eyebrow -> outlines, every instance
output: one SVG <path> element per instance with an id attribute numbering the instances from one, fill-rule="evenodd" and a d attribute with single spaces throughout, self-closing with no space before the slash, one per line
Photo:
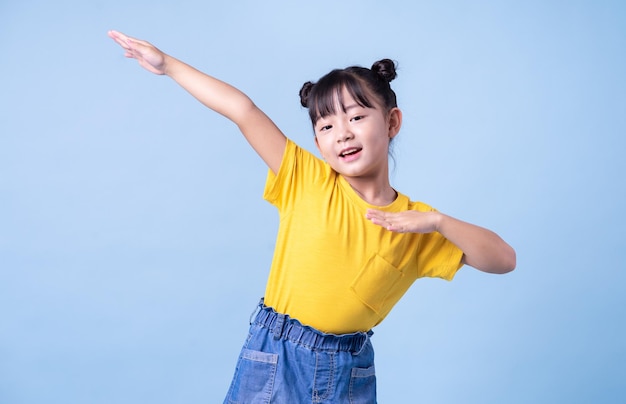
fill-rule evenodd
<path id="1" fill-rule="evenodd" d="M 362 107 L 362 106 L 357 103 L 353 103 L 353 104 L 346 106 L 343 107 L 344 111 L 347 112 L 351 109 Z"/>

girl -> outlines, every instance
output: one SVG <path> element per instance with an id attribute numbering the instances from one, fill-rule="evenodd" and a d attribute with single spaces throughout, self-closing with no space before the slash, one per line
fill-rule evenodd
<path id="1" fill-rule="evenodd" d="M 490 273 L 504 273 L 515 269 L 515 251 L 493 232 L 442 214 L 424 203 L 414 202 L 391 187 L 388 174 L 389 144 L 400 131 L 403 117 L 389 84 L 396 76 L 394 63 L 386 59 L 375 63 L 371 69 L 356 67 L 332 71 L 316 83 L 306 82 L 300 92 L 301 104 L 309 109 L 317 146 L 324 161 L 297 146 L 242 92 L 162 52 L 150 44 L 111 30 L 109 36 L 143 67 L 152 73 L 169 76 L 206 106 L 233 121 L 269 168 L 263 197 L 278 208 L 280 219 L 276 247 L 264 298 L 261 302 L 240 355 L 225 403 L 376 403 L 374 356 L 370 339 L 373 327 L 381 322 L 414 281 L 421 277 L 438 277 L 451 280 L 463 263 Z"/>

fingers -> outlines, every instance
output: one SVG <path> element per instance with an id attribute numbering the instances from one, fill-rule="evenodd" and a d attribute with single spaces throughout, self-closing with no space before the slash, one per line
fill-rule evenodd
<path id="1" fill-rule="evenodd" d="M 366 217 L 370 218 L 379 217 L 383 217 L 388 213 L 379 210 L 373 209 L 367 209 L 366 213 Z"/>
<path id="2" fill-rule="evenodd" d="M 130 37 L 118 31 L 110 30 L 107 35 L 114 40 L 119 45 L 123 48 L 125 52 L 124 56 L 128 58 L 136 59 L 142 67 L 152 73 L 161 75 L 165 74 L 165 55 L 159 50 L 148 42 Z"/>
<path id="3" fill-rule="evenodd" d="M 119 45 L 128 52 L 132 52 L 132 51 L 136 50 L 138 44 L 139 45 L 148 46 L 147 42 L 135 39 L 117 31 L 112 30 L 108 31 L 108 36 L 112 38 Z"/>
<path id="4" fill-rule="evenodd" d="M 143 41 L 139 41 L 126 35 L 122 33 L 117 31 L 112 30 L 108 32 L 108 36 L 112 38 L 115 42 L 123 48 L 125 52 L 124 56 L 128 58 L 132 58 L 139 59 L 141 52 L 139 47 L 143 45 Z"/>
<path id="5" fill-rule="evenodd" d="M 127 36 L 116 31 L 109 31 L 108 34 L 113 40 L 125 50 L 125 57 L 129 58 L 133 58 L 135 53 L 135 49 L 134 49 L 130 40 Z"/>
<path id="6" fill-rule="evenodd" d="M 394 223 L 395 213 L 385 212 L 373 209 L 368 209 L 366 213 L 366 218 L 370 220 L 374 224 L 381 226 L 391 231 L 397 231 L 399 228 L 397 223 Z"/>
<path id="7" fill-rule="evenodd" d="M 366 213 L 366 218 L 373 220 L 384 221 L 388 221 L 399 215 L 396 213 L 390 212 L 386 212 L 373 209 L 368 209 Z"/>
<path id="8" fill-rule="evenodd" d="M 123 34 L 119 32 L 113 30 L 109 30 L 111 31 L 108 31 L 108 36 L 125 49 L 128 49 L 129 47 L 127 40 L 127 37 Z"/>
<path id="9" fill-rule="evenodd" d="M 368 209 L 366 213 L 366 218 L 375 224 L 385 228 L 390 231 L 401 233 L 413 232 L 418 233 L 426 233 L 434 231 L 432 220 L 429 219 L 426 213 L 414 211 L 390 212 L 386 212 L 373 209 Z"/>

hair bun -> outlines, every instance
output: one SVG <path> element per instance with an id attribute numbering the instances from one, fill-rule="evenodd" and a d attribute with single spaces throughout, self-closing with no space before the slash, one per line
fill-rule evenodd
<path id="1" fill-rule="evenodd" d="M 308 108 L 308 106 L 309 96 L 314 85 L 312 82 L 308 81 L 303 84 L 303 85 L 299 92 L 300 100 L 302 106 L 306 108 Z"/>
<path id="2" fill-rule="evenodd" d="M 387 59 L 383 59 L 374 63 L 371 68 L 372 71 L 378 74 L 381 78 L 387 82 L 390 82 L 395 79 L 397 75 L 396 72 L 396 64 L 393 60 Z"/>

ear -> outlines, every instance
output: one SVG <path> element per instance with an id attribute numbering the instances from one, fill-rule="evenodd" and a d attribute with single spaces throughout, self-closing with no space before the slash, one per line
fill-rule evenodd
<path id="1" fill-rule="evenodd" d="M 396 107 L 397 108 L 393 108 L 389 111 L 388 118 L 388 137 L 391 139 L 395 137 L 399 133 L 402 123 L 402 113 L 400 109 Z"/>

